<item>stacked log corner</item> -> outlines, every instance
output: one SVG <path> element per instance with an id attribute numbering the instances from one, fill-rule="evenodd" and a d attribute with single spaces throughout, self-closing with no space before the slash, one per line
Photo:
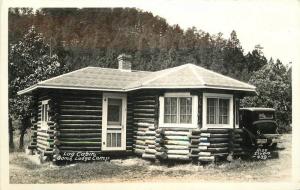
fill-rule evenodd
<path id="1" fill-rule="evenodd" d="M 38 99 L 36 95 L 34 95 L 32 96 L 33 106 L 34 107 L 33 112 L 32 122 L 31 131 L 30 142 L 27 148 L 28 149 L 31 151 L 31 154 L 37 150 L 37 139 L 38 119 L 38 103 Z"/>
<path id="2" fill-rule="evenodd" d="M 137 155 L 147 159 L 155 159 L 156 150 L 155 149 L 155 130 L 157 127 L 157 123 L 158 117 L 157 112 L 158 98 L 156 94 L 150 93 L 142 93 L 138 92 L 140 93 L 131 94 L 130 97 L 132 103 L 133 119 L 133 152 Z"/>
<path id="3" fill-rule="evenodd" d="M 198 158 L 200 162 L 216 162 L 214 161 L 229 159 L 228 155 L 229 156 L 243 155 L 243 151 L 240 145 L 242 141 L 242 137 L 241 136 L 242 130 L 240 129 L 234 129 L 214 128 L 210 128 L 208 129 L 201 129 L 200 137 L 199 150 L 199 158 Z"/>
<path id="4" fill-rule="evenodd" d="M 242 138 L 244 131 L 241 129 L 233 129 L 233 134 L 234 136 L 233 140 L 234 144 L 233 151 L 233 156 L 238 157 L 246 154 L 246 150 L 244 149 L 242 145 L 243 143 L 243 138 Z"/>
<path id="5" fill-rule="evenodd" d="M 163 160 L 167 159 L 167 155 L 166 150 L 164 146 L 164 142 L 163 129 L 161 128 L 157 129 L 156 128 L 155 134 L 156 132 L 155 137 L 156 137 L 155 140 L 155 147 L 156 153 L 155 155 L 158 160 Z"/>
<path id="6" fill-rule="evenodd" d="M 40 154 L 41 161 L 50 160 L 53 158 L 54 142 L 54 133 L 56 126 L 57 125 L 55 120 L 54 119 L 57 112 L 57 104 L 54 99 L 50 99 L 48 102 L 49 107 L 48 108 L 48 115 L 47 128 L 44 128 L 38 127 L 37 134 L 37 148 Z M 39 122 L 40 124 L 42 123 L 40 122 Z"/>
<path id="7" fill-rule="evenodd" d="M 53 152 L 52 161 L 55 162 L 59 154 L 59 150 L 56 144 L 58 141 L 57 134 L 58 136 L 59 122 L 59 106 L 60 102 L 58 97 L 54 96 L 52 99 L 51 104 L 48 106 L 50 107 L 49 114 L 49 118 L 52 122 L 53 120 Z"/>
<path id="8" fill-rule="evenodd" d="M 39 98 L 38 108 L 38 112 L 37 133 L 37 150 L 40 156 L 41 163 L 47 160 L 51 160 L 53 155 L 54 141 L 53 136 L 55 129 L 55 123 L 53 120 L 55 112 L 56 114 L 57 106 L 55 100 L 53 100 L 49 94 L 42 94 Z M 44 125 L 46 126 L 42 127 L 41 117 L 42 107 L 42 101 L 44 100 L 48 100 L 48 111 L 47 109 L 48 115 L 48 121 Z"/>
<path id="9" fill-rule="evenodd" d="M 148 159 L 152 159 L 152 160 L 156 159 L 156 149 L 155 142 L 156 138 L 155 136 L 156 134 L 154 124 L 138 123 L 137 125 L 140 127 L 144 127 L 145 131 L 139 131 L 138 133 L 137 140 L 143 141 L 144 143 L 144 151 L 142 155 L 143 158 Z"/>
<path id="10" fill-rule="evenodd" d="M 190 140 L 190 156 L 193 161 L 198 161 L 198 159 L 199 155 L 198 155 L 200 151 L 199 149 L 200 137 L 200 130 L 198 129 L 194 129 L 190 130 L 190 136 L 189 134 Z"/>
<path id="11" fill-rule="evenodd" d="M 30 138 L 31 138 L 30 142 L 27 148 L 28 149 L 32 151 L 33 154 L 33 151 L 37 150 L 37 135 L 38 123 L 33 123 L 31 127 L 31 134 Z"/>

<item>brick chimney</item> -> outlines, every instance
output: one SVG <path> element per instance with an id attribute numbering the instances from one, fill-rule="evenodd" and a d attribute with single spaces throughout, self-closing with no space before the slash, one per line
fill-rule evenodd
<path id="1" fill-rule="evenodd" d="M 131 62 L 132 56 L 127 54 L 121 54 L 117 57 L 118 61 L 118 69 L 122 70 L 123 71 L 129 71 L 130 73 L 131 69 Z"/>

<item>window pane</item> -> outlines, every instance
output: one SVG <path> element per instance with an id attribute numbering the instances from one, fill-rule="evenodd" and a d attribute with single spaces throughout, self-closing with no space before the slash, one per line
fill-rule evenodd
<path id="1" fill-rule="evenodd" d="M 164 123 L 177 123 L 177 98 L 175 98 L 171 97 L 173 98 L 168 97 L 170 98 L 165 98 L 164 101 Z"/>
<path id="2" fill-rule="evenodd" d="M 111 142 L 112 140 L 112 147 L 116 147 L 116 133 L 111 133 L 112 135 Z"/>
<path id="3" fill-rule="evenodd" d="M 120 99 L 113 99 L 109 98 L 108 101 L 108 113 L 107 118 L 108 124 L 122 125 L 121 124 L 121 120 L 122 112 L 121 114 L 122 106 L 122 100 Z"/>
<path id="4" fill-rule="evenodd" d="M 41 121 L 44 122 L 48 121 L 48 113 L 49 105 L 44 103 L 43 105 L 42 103 L 41 110 Z"/>
<path id="5" fill-rule="evenodd" d="M 177 123 L 177 115 L 171 115 L 171 123 Z"/>
<path id="6" fill-rule="evenodd" d="M 168 115 L 171 113 L 171 99 L 169 98 L 165 98 L 164 103 L 164 112 L 167 116 Z"/>
<path id="7" fill-rule="evenodd" d="M 187 98 L 187 114 L 190 114 L 191 116 L 192 112 L 192 98 Z"/>
<path id="8" fill-rule="evenodd" d="M 177 112 L 177 98 L 171 98 L 171 114 L 175 114 L 176 116 Z"/>
<path id="9" fill-rule="evenodd" d="M 117 142 L 116 146 L 119 147 L 121 147 L 121 133 L 117 133 L 117 138 L 116 142 Z"/>
<path id="10" fill-rule="evenodd" d="M 121 147 L 121 133 L 117 132 L 109 132 L 111 133 L 107 133 L 107 143 L 106 141 L 107 147 Z"/>
<path id="11" fill-rule="evenodd" d="M 181 98 L 180 101 L 180 115 L 184 115 L 187 114 L 187 110 L 186 107 L 187 109 L 186 100 Z"/>
<path id="12" fill-rule="evenodd" d="M 107 143 L 107 147 L 112 147 L 111 139 L 113 139 L 111 137 L 112 133 L 107 133 L 107 137 L 106 141 L 107 139 L 106 145 Z"/>
<path id="13" fill-rule="evenodd" d="M 164 123 L 171 123 L 171 115 L 165 115 L 164 118 Z"/>
<path id="14" fill-rule="evenodd" d="M 180 123 L 187 123 L 187 116 L 185 115 L 180 115 Z"/>
<path id="15" fill-rule="evenodd" d="M 217 103 L 218 99 L 216 98 L 207 98 L 207 124 L 217 124 L 217 119 L 216 121 L 217 115 Z"/>
<path id="16" fill-rule="evenodd" d="M 229 124 L 229 99 L 219 99 L 219 124 Z"/>
<path id="17" fill-rule="evenodd" d="M 180 123 L 192 123 L 191 119 L 192 115 L 192 98 L 181 98 L 179 99 L 180 103 Z"/>
<path id="18" fill-rule="evenodd" d="M 192 115 L 187 115 L 186 118 L 186 123 L 192 123 Z"/>

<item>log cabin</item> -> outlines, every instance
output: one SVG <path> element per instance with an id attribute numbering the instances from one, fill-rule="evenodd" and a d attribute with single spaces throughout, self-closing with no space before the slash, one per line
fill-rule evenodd
<path id="1" fill-rule="evenodd" d="M 109 156 L 116 155 L 135 155 L 146 159 L 161 160 L 181 160 L 206 162 L 218 160 L 228 156 L 244 154 L 240 145 L 243 140 L 241 136 L 242 131 L 239 127 L 238 113 L 240 100 L 244 97 L 256 95 L 255 87 L 251 85 L 220 74 L 193 64 L 188 64 L 153 72 L 131 70 L 131 63 L 128 56 L 121 54 L 118 58 L 119 69 L 92 67 L 87 67 L 42 81 L 17 93 L 21 95 L 30 95 L 34 100 L 35 110 L 33 114 L 32 137 L 28 148 L 53 161 L 64 152 L 94 152 Z"/>

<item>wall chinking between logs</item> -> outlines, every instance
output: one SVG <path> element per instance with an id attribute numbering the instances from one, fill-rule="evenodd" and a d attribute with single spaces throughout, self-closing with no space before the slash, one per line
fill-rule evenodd
<path id="1" fill-rule="evenodd" d="M 54 95 L 57 97 L 59 108 L 58 124 L 56 129 L 55 148 L 56 146 L 55 153 L 56 155 L 63 152 L 70 152 L 68 151 L 77 152 L 88 151 L 97 152 L 101 152 L 102 111 L 102 92 L 86 91 L 81 92 L 79 91 L 65 91 L 63 92 L 59 92 Z"/>

